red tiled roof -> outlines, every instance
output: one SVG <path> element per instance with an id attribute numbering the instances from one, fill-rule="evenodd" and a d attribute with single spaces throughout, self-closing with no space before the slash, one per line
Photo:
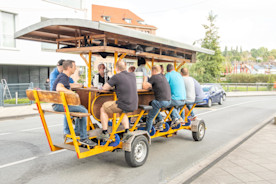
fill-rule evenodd
<path id="1" fill-rule="evenodd" d="M 109 16 L 110 18 L 110 22 L 108 23 L 120 24 L 132 26 L 146 27 L 147 28 L 154 29 L 158 29 L 154 26 L 150 25 L 146 25 L 138 23 L 137 21 L 145 21 L 139 17 L 128 9 L 124 9 L 111 7 L 98 5 L 92 5 L 92 21 L 99 21 L 108 22 L 102 17 L 105 16 Z M 131 19 L 131 23 L 127 23 L 124 19 L 124 18 Z"/>

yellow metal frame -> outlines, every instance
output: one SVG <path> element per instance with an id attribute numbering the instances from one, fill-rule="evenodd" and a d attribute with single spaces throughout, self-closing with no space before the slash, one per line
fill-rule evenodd
<path id="1" fill-rule="evenodd" d="M 71 135 L 66 136 L 72 138 L 72 142 L 65 142 L 65 144 L 69 144 L 74 145 L 75 150 L 79 159 L 109 151 L 112 151 L 119 148 L 122 148 L 122 142 L 119 143 L 119 145 L 115 147 L 109 146 L 114 139 L 116 133 L 120 133 L 123 131 L 117 131 L 123 118 L 127 113 L 122 113 L 119 118 L 118 122 L 116 122 L 117 118 L 116 114 L 114 113 L 112 118 L 108 120 L 113 119 L 112 127 L 112 131 L 110 134 L 110 139 L 106 143 L 106 144 L 102 146 L 99 144 L 93 148 L 88 147 L 88 151 L 81 152 L 78 141 L 79 137 L 76 137 L 73 125 L 68 106 L 64 92 L 60 92 L 60 95 L 64 109 L 65 114 L 68 124 Z M 42 108 L 41 107 L 40 102 L 37 91 L 33 90 L 34 95 L 36 103 L 41 119 L 44 129 L 51 151 L 56 151 L 62 149 L 62 148 L 55 146 L 52 141 L 47 125 Z M 110 94 L 101 94 L 99 95 L 95 94 L 95 97 L 92 103 L 91 91 L 89 92 L 88 101 L 88 112 L 92 114 L 92 115 L 96 120 L 100 121 L 95 115 L 93 111 L 91 112 L 97 99 L 102 96 L 114 96 L 114 101 L 118 100 L 117 99 L 116 93 Z M 157 137 L 164 136 L 168 137 L 173 135 L 177 131 L 182 129 L 186 129 L 191 130 L 190 126 L 182 126 L 178 129 L 174 129 L 170 128 L 167 132 L 161 132 L 157 131 L 155 135 L 151 136 L 152 139 Z M 88 56 L 88 61 L 81 53 L 80 55 L 86 64 L 88 68 L 88 88 L 92 87 L 91 86 L 91 71 L 92 57 L 92 53 L 93 52 L 89 51 Z M 131 115 L 127 117 L 133 117 L 138 116 L 134 124 L 130 129 L 130 131 L 135 131 L 140 120 L 143 116 L 148 114 L 143 108 L 140 113 L 135 115 Z M 128 54 L 123 52 L 119 58 L 118 56 L 119 52 L 114 52 L 114 72 L 116 75 L 116 63 L 124 58 Z M 163 121 L 171 120 L 170 116 L 174 108 L 173 106 L 167 113 L 166 111 L 166 117 Z M 87 130 L 89 130 L 89 125 L 93 129 L 95 129 L 91 120 L 90 115 L 87 119 Z M 174 67 L 176 71 L 180 69 L 186 62 L 183 62 L 177 66 L 176 60 L 174 63 Z M 152 58 L 151 65 L 147 61 L 147 65 L 151 70 L 154 65 L 154 58 Z M 195 103 L 185 118 L 185 121 L 195 106 Z M 184 109 L 185 109 L 186 105 L 179 111 L 180 115 Z M 154 121 L 161 110 L 160 108 L 158 112 L 154 119 Z M 119 40 L 115 39 L 115 44 L 117 44 Z M 147 94 L 146 92 L 142 94 Z M 94 138 L 93 136 L 89 138 Z"/>

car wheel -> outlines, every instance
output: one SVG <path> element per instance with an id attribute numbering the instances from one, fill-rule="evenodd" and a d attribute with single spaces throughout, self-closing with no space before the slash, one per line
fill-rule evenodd
<path id="1" fill-rule="evenodd" d="M 212 106 L 212 100 L 210 99 L 209 98 L 207 106 L 210 107 Z"/>
<path id="2" fill-rule="evenodd" d="M 224 102 L 226 99 L 226 94 L 223 94 L 223 98 L 222 96 Z"/>
<path id="3" fill-rule="evenodd" d="M 223 97 L 220 97 L 220 99 L 218 103 L 220 105 L 222 105 L 223 99 Z"/>

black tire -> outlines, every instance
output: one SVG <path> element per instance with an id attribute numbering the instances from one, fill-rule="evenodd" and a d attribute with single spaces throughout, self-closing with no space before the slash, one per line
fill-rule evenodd
<path id="1" fill-rule="evenodd" d="M 200 120 L 198 127 L 198 131 L 196 132 L 192 132 L 193 139 L 196 141 L 200 141 L 204 138 L 205 134 L 206 127 L 204 121 L 202 120 Z"/>
<path id="2" fill-rule="evenodd" d="M 207 107 L 211 107 L 212 105 L 212 101 L 213 100 L 209 99 L 207 105 Z"/>
<path id="3" fill-rule="evenodd" d="M 223 101 L 223 97 L 220 97 L 220 101 L 217 103 L 220 105 L 222 105 Z"/>
<path id="4" fill-rule="evenodd" d="M 148 155 L 149 149 L 148 142 L 147 138 L 143 135 L 138 135 L 133 141 L 131 147 L 131 152 L 125 151 L 125 159 L 128 165 L 132 167 L 137 167 L 141 166 L 146 162 Z"/>
<path id="5" fill-rule="evenodd" d="M 223 94 L 223 98 L 222 96 L 224 102 L 226 99 L 226 94 Z"/>

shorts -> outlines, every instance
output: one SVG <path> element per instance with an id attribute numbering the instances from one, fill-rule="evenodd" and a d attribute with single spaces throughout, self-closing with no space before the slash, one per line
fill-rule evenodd
<path id="1" fill-rule="evenodd" d="M 123 111 L 122 109 L 118 108 L 118 104 L 117 106 L 116 101 L 109 101 L 105 102 L 102 106 L 104 108 L 105 112 L 109 114 L 118 113 L 122 113 Z"/>

